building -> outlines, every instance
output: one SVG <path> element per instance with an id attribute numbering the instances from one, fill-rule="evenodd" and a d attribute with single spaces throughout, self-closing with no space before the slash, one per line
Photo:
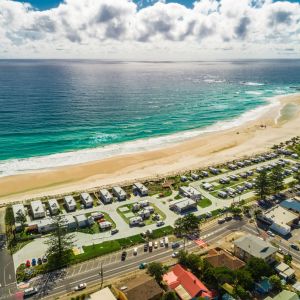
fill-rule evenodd
<path id="1" fill-rule="evenodd" d="M 56 199 L 49 199 L 48 202 L 49 210 L 51 214 L 51 215 L 55 215 L 59 213 L 59 205 Z"/>
<path id="2" fill-rule="evenodd" d="M 213 299 L 213 293 L 194 275 L 190 272 L 186 270 L 179 264 L 176 264 L 171 270 L 171 271 L 163 275 L 163 281 L 168 285 L 169 289 L 174 290 L 180 299 L 185 300 L 195 299 L 197 297 L 202 297 L 206 299 Z"/>
<path id="3" fill-rule="evenodd" d="M 150 209 L 149 211 L 146 207 L 146 209 L 141 210 L 138 214 L 143 220 L 146 219 L 150 218 L 151 212 L 150 214 Z"/>
<path id="4" fill-rule="evenodd" d="M 144 220 L 139 216 L 135 217 L 130 218 L 129 222 L 130 226 L 140 225 L 139 224 Z"/>
<path id="5" fill-rule="evenodd" d="M 170 205 L 169 206 L 170 210 L 177 211 L 175 212 L 181 213 L 186 211 L 191 210 L 197 209 L 197 202 L 191 199 L 187 198 L 183 198 L 181 199 L 172 201 Z"/>
<path id="6" fill-rule="evenodd" d="M 263 300 L 299 300 L 299 298 L 297 294 L 293 292 L 286 290 L 284 290 L 282 291 L 274 297 L 271 297 L 269 296 Z"/>
<path id="7" fill-rule="evenodd" d="M 84 192 L 85 193 L 81 193 L 80 198 L 81 196 L 81 200 L 85 208 L 89 208 L 93 207 L 93 198 L 88 193 Z"/>
<path id="8" fill-rule="evenodd" d="M 70 230 L 76 229 L 77 227 L 77 223 L 75 219 L 72 215 L 64 215 L 65 226 Z"/>
<path id="9" fill-rule="evenodd" d="M 279 205 L 286 209 L 287 209 L 299 214 L 300 212 L 300 202 L 296 199 L 289 199 L 282 201 Z"/>
<path id="10" fill-rule="evenodd" d="M 270 229 L 280 234 L 281 235 L 286 235 L 290 233 L 291 231 L 291 225 L 297 220 L 299 220 L 299 216 L 296 214 L 280 206 L 275 206 L 269 210 L 265 213 L 264 214 L 265 218 L 272 222 Z"/>
<path id="11" fill-rule="evenodd" d="M 103 203 L 106 204 L 112 203 L 113 199 L 113 197 L 110 192 L 106 189 L 101 189 L 99 192 L 100 197 Z"/>
<path id="12" fill-rule="evenodd" d="M 209 183 L 206 182 L 202 184 L 202 186 L 205 190 L 212 191 L 213 189 L 213 185 Z"/>
<path id="13" fill-rule="evenodd" d="M 275 267 L 275 269 L 279 276 L 285 280 L 287 280 L 291 279 L 295 277 L 295 271 L 290 267 L 286 264 L 282 262 Z"/>
<path id="14" fill-rule="evenodd" d="M 120 300 L 160 300 L 164 292 L 161 288 L 153 278 L 146 274 L 139 274 L 138 276 L 132 277 L 132 276 L 122 282 L 118 287 L 118 295 Z"/>
<path id="15" fill-rule="evenodd" d="M 122 201 L 126 200 L 127 196 L 125 191 L 120 187 L 118 186 L 116 186 L 112 188 L 112 192 L 114 196 L 119 200 L 117 201 Z"/>
<path id="16" fill-rule="evenodd" d="M 145 200 L 139 202 L 140 207 L 145 207 L 149 206 L 149 201 Z"/>
<path id="17" fill-rule="evenodd" d="M 216 268 L 219 267 L 225 267 L 233 271 L 237 270 L 245 266 L 245 262 L 244 262 L 238 258 L 232 255 L 226 251 L 222 249 L 218 248 L 214 248 L 214 249 L 209 250 L 207 255 L 205 259 L 210 265 Z"/>
<path id="18" fill-rule="evenodd" d="M 85 214 L 80 214 L 82 215 L 78 215 L 74 217 L 77 223 L 78 227 L 82 228 L 88 226 L 88 220 Z"/>
<path id="19" fill-rule="evenodd" d="M 35 200 L 37 201 L 32 201 L 30 204 L 31 208 L 32 216 L 34 219 L 43 218 L 46 216 L 46 213 L 43 205 L 41 201 L 39 200 Z"/>
<path id="20" fill-rule="evenodd" d="M 275 255 L 277 251 L 277 248 L 276 248 L 269 243 L 258 237 L 249 234 L 238 239 L 233 242 L 234 246 L 234 255 L 242 260 L 247 262 L 250 258 L 254 257 L 263 259 L 264 260 L 269 263 L 273 262 L 275 258 Z"/>
<path id="21" fill-rule="evenodd" d="M 196 189 L 194 187 L 188 186 L 182 186 L 179 188 L 179 192 L 182 196 L 195 200 L 200 200 L 202 196 L 200 192 Z"/>
<path id="22" fill-rule="evenodd" d="M 90 294 L 88 298 L 90 300 L 102 300 L 100 299 L 107 300 L 117 300 L 117 299 L 110 289 L 107 287 L 103 289 L 94 293 Z"/>
<path id="23" fill-rule="evenodd" d="M 105 230 L 107 230 L 111 228 L 112 227 L 112 223 L 108 221 L 102 221 L 104 222 L 99 222 L 99 228 L 104 231 Z"/>
<path id="24" fill-rule="evenodd" d="M 53 219 L 49 217 L 46 217 L 46 218 L 34 221 L 29 223 L 28 226 L 32 230 L 36 230 L 40 233 L 42 234 L 51 232 L 52 231 L 55 229 L 55 224 Z"/>
<path id="25" fill-rule="evenodd" d="M 77 210 L 76 209 L 76 202 L 74 198 L 72 197 L 74 196 L 67 196 L 64 198 L 64 202 L 66 210 L 70 212 L 73 211 Z"/>
<path id="26" fill-rule="evenodd" d="M 138 182 L 136 183 L 134 183 L 133 186 L 133 193 L 135 194 L 139 194 L 141 196 L 147 196 L 148 194 L 148 189 L 142 184 Z"/>

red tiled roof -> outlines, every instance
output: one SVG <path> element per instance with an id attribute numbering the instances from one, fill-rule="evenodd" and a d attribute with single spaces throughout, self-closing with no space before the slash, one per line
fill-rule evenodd
<path id="1" fill-rule="evenodd" d="M 209 299 L 213 298 L 212 297 L 212 292 L 209 290 L 207 288 L 199 279 L 190 272 L 186 270 L 179 264 L 178 264 L 174 266 L 172 270 L 163 276 L 163 279 L 168 285 L 171 289 L 174 289 L 180 285 L 186 290 L 191 297 L 192 298 L 197 296 L 206 297 Z"/>

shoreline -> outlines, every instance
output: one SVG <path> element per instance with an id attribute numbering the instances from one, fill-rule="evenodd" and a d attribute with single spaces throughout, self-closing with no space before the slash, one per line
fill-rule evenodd
<path id="1" fill-rule="evenodd" d="M 55 168 L 50 170 L 37 171 L 0 178 L 0 204 L 39 197 L 68 193 L 81 190 L 85 190 L 100 186 L 129 183 L 135 180 L 144 180 L 148 178 L 162 177 L 172 174 L 224 162 L 265 151 L 272 146 L 297 135 L 300 130 L 300 94 L 278 96 L 280 106 L 273 103 L 260 107 L 266 111 L 255 120 L 250 120 L 238 126 L 227 129 L 205 133 L 187 140 L 157 149 L 116 156 L 86 163 Z M 266 128 L 261 126 L 266 124 Z"/>

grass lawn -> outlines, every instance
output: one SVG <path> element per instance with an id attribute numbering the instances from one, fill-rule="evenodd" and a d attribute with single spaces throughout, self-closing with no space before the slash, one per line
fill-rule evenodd
<path id="1" fill-rule="evenodd" d="M 205 198 L 203 199 L 198 202 L 198 206 L 202 208 L 204 208 L 210 206 L 212 204 L 211 200 Z"/>
<path id="2" fill-rule="evenodd" d="M 173 234 L 174 228 L 170 226 L 165 226 L 167 227 L 164 227 L 153 230 L 151 238 L 155 239 L 168 235 Z"/>

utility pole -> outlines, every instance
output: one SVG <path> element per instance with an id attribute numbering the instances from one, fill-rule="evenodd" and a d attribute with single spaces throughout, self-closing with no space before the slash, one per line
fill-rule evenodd
<path id="1" fill-rule="evenodd" d="M 100 269 L 100 273 L 99 274 L 101 278 L 101 288 L 102 290 L 104 278 L 103 273 L 103 262 L 101 262 Z"/>

